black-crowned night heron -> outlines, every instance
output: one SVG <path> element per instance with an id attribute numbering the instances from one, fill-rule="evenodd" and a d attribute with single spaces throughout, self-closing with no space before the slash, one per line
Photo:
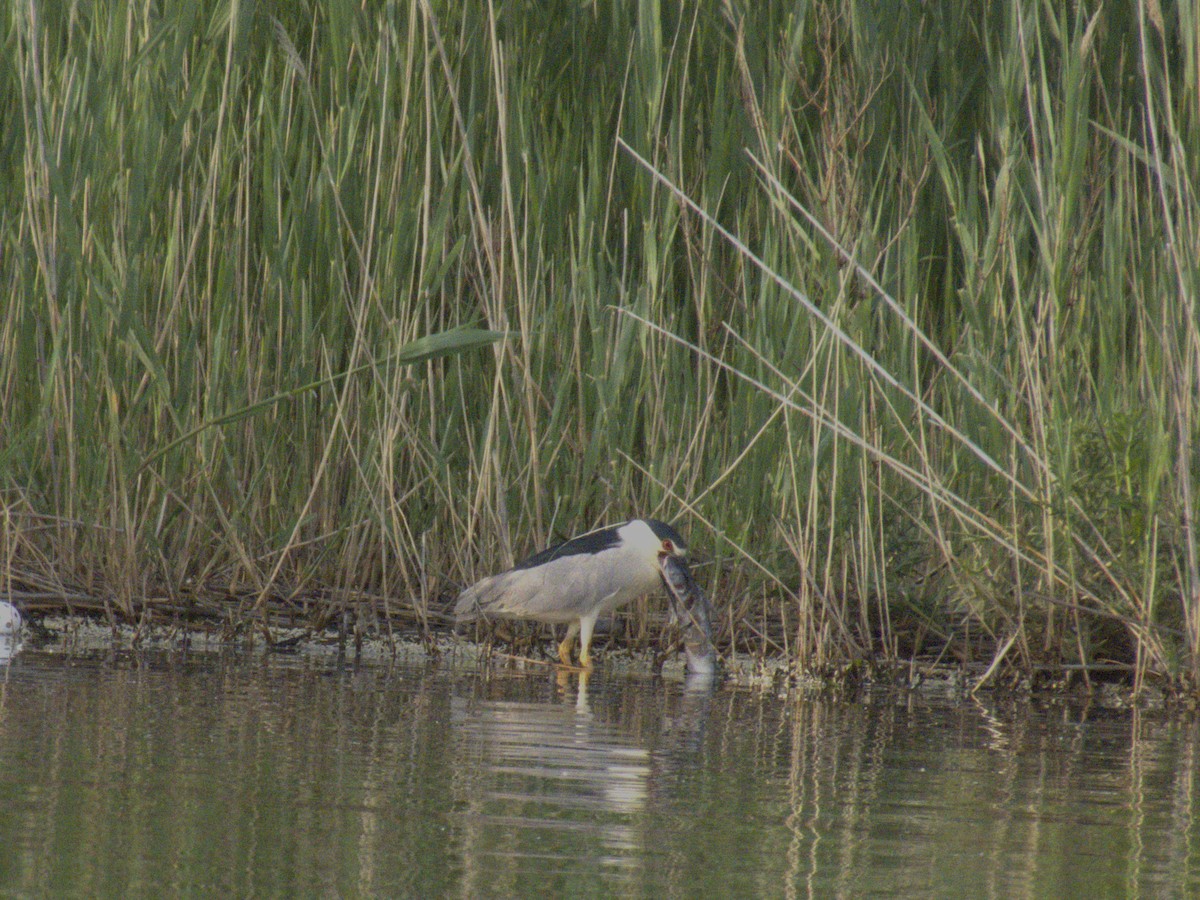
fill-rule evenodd
<path id="1" fill-rule="evenodd" d="M 568 633 L 557 649 L 560 660 L 569 666 L 576 636 L 580 637 L 580 665 L 591 668 L 590 645 L 597 618 L 632 600 L 662 587 L 662 559 L 685 559 L 687 550 L 684 540 L 673 527 L 653 519 L 637 519 L 588 533 L 542 551 L 505 572 L 482 579 L 461 593 L 454 610 L 458 621 L 465 622 L 483 618 L 524 618 L 552 624 L 568 624 Z"/>

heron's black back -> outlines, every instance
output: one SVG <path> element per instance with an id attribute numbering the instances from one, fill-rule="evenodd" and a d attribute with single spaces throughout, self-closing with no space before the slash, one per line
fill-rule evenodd
<path id="1" fill-rule="evenodd" d="M 541 551 L 514 566 L 515 569 L 529 569 L 546 563 L 558 558 L 576 555 L 594 555 L 619 545 L 621 540 L 618 530 L 619 526 L 598 530 L 569 540 Z"/>

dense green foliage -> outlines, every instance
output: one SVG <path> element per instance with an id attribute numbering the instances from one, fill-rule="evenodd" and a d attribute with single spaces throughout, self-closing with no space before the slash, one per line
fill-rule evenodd
<path id="1" fill-rule="evenodd" d="M 190 610 L 238 624 L 267 613 L 362 624 L 437 620 L 445 594 L 551 539 L 640 513 L 673 519 L 692 536 L 727 646 L 788 653 L 812 669 L 851 659 L 933 655 L 1017 666 L 1116 660 L 1178 679 L 1200 674 L 1200 574 L 1197 563 L 1200 203 L 1200 5 L 1172 4 L 890 2 L 633 4 L 55 2 L 16 0 L 3 18 L 0 167 L 0 585 L 27 605 L 105 606 L 114 616 Z M 653 604 L 633 610 L 634 634 L 647 634 Z"/>

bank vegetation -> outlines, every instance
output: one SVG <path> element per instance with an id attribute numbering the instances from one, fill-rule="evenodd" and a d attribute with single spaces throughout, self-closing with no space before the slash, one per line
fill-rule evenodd
<path id="1" fill-rule="evenodd" d="M 462 586 L 556 539 L 638 514 L 670 519 L 690 536 L 724 651 L 785 655 L 806 671 L 916 659 L 968 665 L 985 682 L 1055 670 L 1200 685 L 1200 565 L 1197 560 L 1200 206 L 1200 5 L 1194 3 L 739 2 L 661 3 L 298 3 L 15 0 L 2 15 L 0 177 L 0 592 L 25 609 L 99 613 L 121 621 L 210 619 L 234 631 L 284 622 L 388 632 L 445 628 L 447 603 Z M 659 640 L 663 604 L 652 599 L 629 610 L 623 641 L 636 646 Z"/>

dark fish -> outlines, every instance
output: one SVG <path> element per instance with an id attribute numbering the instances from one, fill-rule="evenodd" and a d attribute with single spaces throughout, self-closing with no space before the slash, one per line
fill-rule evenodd
<path id="1" fill-rule="evenodd" d="M 716 656 L 712 641 L 711 607 L 707 598 L 692 576 L 686 565 L 675 557 L 663 555 L 660 559 L 661 574 L 670 600 L 673 621 L 682 627 L 689 674 L 711 675 L 715 669 Z"/>

